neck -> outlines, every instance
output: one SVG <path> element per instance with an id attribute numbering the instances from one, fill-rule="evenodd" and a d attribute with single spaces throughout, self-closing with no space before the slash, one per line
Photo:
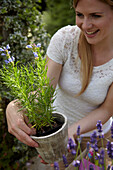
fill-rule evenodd
<path id="1" fill-rule="evenodd" d="M 93 60 L 93 64 L 94 66 L 98 66 L 103 64 L 107 62 L 113 58 L 113 43 L 105 45 L 101 45 L 101 44 L 97 46 L 98 45 L 92 45 L 91 47 Z"/>

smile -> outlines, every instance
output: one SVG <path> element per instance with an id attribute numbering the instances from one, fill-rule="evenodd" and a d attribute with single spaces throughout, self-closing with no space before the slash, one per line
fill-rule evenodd
<path id="1" fill-rule="evenodd" d="M 92 31 L 90 32 L 86 31 L 86 34 L 91 35 L 96 33 L 100 30 L 95 30 L 97 31 Z"/>

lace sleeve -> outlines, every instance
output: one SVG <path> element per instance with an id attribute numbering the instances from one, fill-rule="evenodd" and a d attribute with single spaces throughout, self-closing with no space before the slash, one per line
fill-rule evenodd
<path id="1" fill-rule="evenodd" d="M 79 35 L 79 31 L 77 27 L 78 26 L 73 26 L 67 25 L 69 26 L 66 26 L 62 28 L 55 33 L 51 39 L 50 43 L 48 47 L 47 52 L 48 57 L 52 59 L 54 61 L 61 64 L 64 64 L 68 57 L 68 53 L 69 55 L 71 48 L 72 50 L 73 43 L 78 36 Z"/>
<path id="2" fill-rule="evenodd" d="M 64 60 L 63 62 L 64 58 L 64 52 L 63 52 L 66 36 L 66 27 L 64 27 L 62 28 L 55 33 L 51 39 L 50 43 L 47 50 L 47 56 L 50 58 L 54 61 L 60 64 L 63 64 Z"/>

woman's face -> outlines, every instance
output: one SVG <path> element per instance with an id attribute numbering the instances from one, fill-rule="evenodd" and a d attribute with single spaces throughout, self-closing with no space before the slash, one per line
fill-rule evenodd
<path id="1" fill-rule="evenodd" d="M 79 1 L 77 5 L 75 10 L 76 12 L 76 23 L 78 26 L 83 32 L 89 44 L 95 44 L 95 45 L 99 43 L 107 42 L 107 43 L 113 39 L 113 11 L 110 7 L 110 6 L 98 0 L 79 0 Z"/>

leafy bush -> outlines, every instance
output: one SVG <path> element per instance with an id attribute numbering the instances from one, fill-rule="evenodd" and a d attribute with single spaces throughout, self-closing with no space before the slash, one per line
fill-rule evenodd
<path id="1" fill-rule="evenodd" d="M 25 65 L 33 60 L 33 56 L 30 52 L 26 52 L 26 48 L 25 50 L 24 47 L 31 42 L 40 43 L 41 43 L 44 48 L 44 52 L 45 52 L 49 41 L 50 35 L 45 31 L 44 26 L 42 23 L 42 14 L 38 11 L 41 11 L 41 0 L 1 0 L 0 3 L 0 46 L 6 46 L 6 44 L 10 44 L 12 50 L 12 54 L 16 59 L 16 61 L 21 61 L 20 64 L 24 64 Z M 6 88 L 0 78 L 0 169 L 16 169 L 15 166 L 20 167 L 19 162 L 23 162 L 27 160 L 26 156 L 22 155 L 27 152 L 32 153 L 26 150 L 29 148 L 23 144 L 22 143 L 20 147 L 20 142 L 7 132 L 7 125 L 5 115 L 6 106 L 13 98 L 10 93 L 10 90 Z M 0 69 L 2 66 L 4 61 L 3 56 L 0 56 Z M 16 158 L 13 151 L 14 149 L 16 154 Z M 21 151 L 22 146 L 24 149 Z"/>
<path id="2" fill-rule="evenodd" d="M 73 8 L 72 2 L 73 0 L 46 0 L 47 2 L 47 7 L 46 11 L 43 12 L 43 22 L 46 23 L 45 26 L 46 30 L 52 35 L 59 29 L 64 26 L 69 25 L 74 25 L 75 23 L 75 12 Z"/>

